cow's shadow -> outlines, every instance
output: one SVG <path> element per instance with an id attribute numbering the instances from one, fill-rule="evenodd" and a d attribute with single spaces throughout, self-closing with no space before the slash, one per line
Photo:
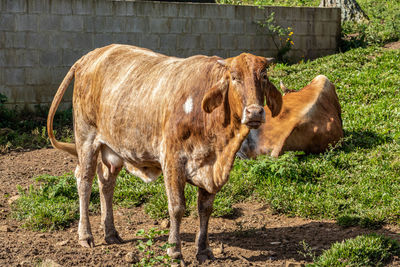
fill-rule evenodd
<path id="1" fill-rule="evenodd" d="M 312 222 L 301 225 L 288 227 L 264 228 L 254 228 L 214 233 L 212 228 L 209 229 L 209 238 L 212 246 L 224 245 L 226 251 L 231 247 L 237 247 L 241 249 L 254 251 L 251 256 L 242 255 L 234 256 L 228 253 L 223 255 L 215 255 L 218 260 L 237 260 L 241 258 L 249 262 L 257 262 L 271 260 L 294 260 L 298 261 L 307 260 L 312 260 L 310 253 L 318 256 L 325 250 L 330 248 L 334 243 L 359 236 L 364 234 L 377 233 L 400 241 L 400 236 L 395 232 L 383 228 L 376 230 L 358 227 L 342 227 L 332 222 Z M 194 242 L 196 233 L 181 233 L 181 240 L 185 242 L 185 246 L 194 246 Z M 156 238 L 161 241 L 166 243 L 167 235 Z M 134 239 L 127 242 L 134 242 L 137 240 Z M 309 248 L 305 249 L 304 244 Z M 306 257 L 307 251 L 309 255 Z"/>
<path id="2" fill-rule="evenodd" d="M 357 149 L 362 148 L 369 149 L 374 148 L 385 143 L 393 142 L 393 139 L 388 135 L 379 133 L 368 130 L 354 131 L 350 131 L 344 130 L 344 138 L 342 143 L 341 150 L 347 152 L 351 152 Z"/>

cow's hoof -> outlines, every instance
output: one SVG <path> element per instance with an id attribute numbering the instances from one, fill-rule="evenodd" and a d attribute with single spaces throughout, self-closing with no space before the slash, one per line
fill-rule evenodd
<path id="1" fill-rule="evenodd" d="M 182 260 L 182 255 L 180 251 L 173 250 L 175 249 L 173 248 L 168 248 L 167 251 L 168 256 L 172 257 L 171 258 L 171 259 L 175 259 Z"/>
<path id="2" fill-rule="evenodd" d="M 119 236 L 118 232 L 115 232 L 114 234 L 106 236 L 105 238 L 105 242 L 108 244 L 121 244 L 123 243 L 123 239 Z"/>
<path id="3" fill-rule="evenodd" d="M 196 256 L 197 261 L 201 264 L 208 260 L 214 260 L 215 258 L 211 250 L 212 249 L 207 248 L 197 253 Z"/>
<path id="4" fill-rule="evenodd" d="M 85 239 L 81 239 L 80 238 L 79 243 L 82 247 L 93 248 L 95 247 L 93 246 L 95 246 L 93 237 L 89 237 Z"/>

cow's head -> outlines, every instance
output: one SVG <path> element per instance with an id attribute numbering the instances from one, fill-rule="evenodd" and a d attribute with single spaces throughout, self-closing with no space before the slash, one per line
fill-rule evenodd
<path id="1" fill-rule="evenodd" d="M 202 107 L 205 112 L 210 113 L 217 107 L 222 104 L 224 96 L 228 97 L 231 112 L 234 117 L 250 128 L 258 128 L 265 120 L 265 112 L 263 108 L 265 95 L 267 105 L 271 111 L 273 117 L 279 113 L 282 103 L 282 97 L 279 91 L 269 81 L 267 75 L 267 68 L 273 60 L 262 57 L 255 56 L 247 53 L 244 53 L 239 56 L 218 61 L 218 64 L 225 66 L 226 70 L 222 79 L 217 82 L 205 95 L 202 101 Z"/>

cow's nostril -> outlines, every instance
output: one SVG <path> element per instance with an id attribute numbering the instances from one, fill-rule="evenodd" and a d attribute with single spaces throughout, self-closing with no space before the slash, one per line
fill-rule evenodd
<path id="1" fill-rule="evenodd" d="M 263 111 L 263 109 L 261 108 L 258 113 L 261 115 L 262 115 Z"/>
<path id="2" fill-rule="evenodd" d="M 250 115 L 251 114 L 251 110 L 247 108 L 246 107 L 245 113 L 246 111 L 246 114 Z"/>

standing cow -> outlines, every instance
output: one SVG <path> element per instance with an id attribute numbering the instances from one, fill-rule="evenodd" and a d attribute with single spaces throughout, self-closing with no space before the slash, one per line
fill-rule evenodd
<path id="1" fill-rule="evenodd" d="M 213 257 L 208 245 L 208 223 L 215 195 L 227 181 L 237 152 L 250 130 L 257 128 L 265 121 L 264 95 L 274 117 L 279 112 L 282 101 L 280 92 L 270 87 L 266 69 L 269 64 L 269 59 L 244 53 L 238 56 L 224 60 L 217 57 L 195 56 L 183 59 L 162 55 L 149 50 L 127 45 L 110 45 L 93 51 L 84 56 L 73 65 L 60 86 L 51 106 L 47 123 L 49 136 L 53 146 L 77 156 L 79 161 L 75 171 L 80 201 L 80 217 L 78 231 L 80 244 L 85 247 L 93 247 L 94 243 L 88 215 L 89 198 L 96 167 L 99 181 L 101 204 L 101 221 L 107 243 L 122 243 L 114 224 L 112 202 L 116 178 L 122 167 L 147 182 L 154 181 L 163 171 L 168 203 L 168 209 L 171 223 L 168 242 L 177 244 L 167 252 L 173 258 L 181 258 L 180 224 L 185 208 L 184 187 L 187 182 L 198 187 L 198 211 L 200 222 L 200 229 L 196 239 L 198 261 Z M 53 117 L 64 93 L 74 76 L 75 80 L 73 98 L 74 130 L 76 145 L 56 141 L 53 132 Z M 101 151 L 101 161 L 96 161 Z"/>

